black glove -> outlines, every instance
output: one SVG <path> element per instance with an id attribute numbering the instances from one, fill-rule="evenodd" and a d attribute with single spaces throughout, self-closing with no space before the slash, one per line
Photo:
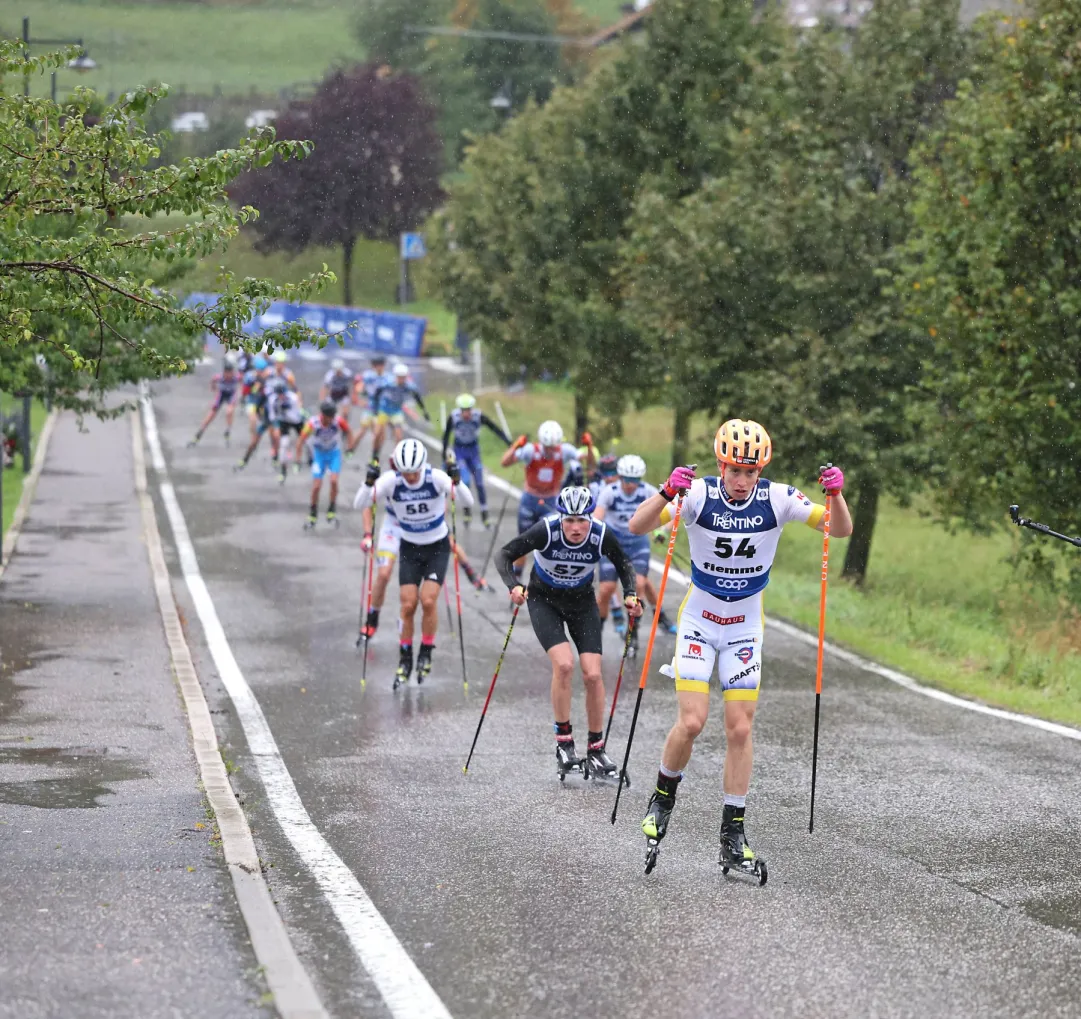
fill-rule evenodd
<path id="1" fill-rule="evenodd" d="M 365 484 L 370 487 L 374 486 L 380 476 L 380 469 L 377 462 L 373 461 L 368 464 L 365 477 Z"/>
<path id="2" fill-rule="evenodd" d="M 448 460 L 445 464 L 445 470 L 454 485 L 460 482 L 461 478 L 460 468 L 455 460 Z"/>

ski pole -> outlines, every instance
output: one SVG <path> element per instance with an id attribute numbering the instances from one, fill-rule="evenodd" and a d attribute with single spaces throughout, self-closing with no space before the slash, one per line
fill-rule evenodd
<path id="1" fill-rule="evenodd" d="M 823 518 L 823 543 L 821 577 L 820 606 L 816 671 L 814 725 L 809 829 L 809 834 L 813 833 L 820 713 L 827 593 L 828 559 L 831 512 L 831 495 L 827 493 L 825 499 L 825 510 Z M 827 465 L 820 470 L 824 471 L 831 465 Z"/>
<path id="2" fill-rule="evenodd" d="M 464 634 L 462 626 L 462 616 L 460 590 L 460 572 L 457 551 L 458 545 L 456 533 L 456 513 L 455 509 L 456 503 L 456 485 L 452 483 L 450 505 L 451 525 L 453 544 L 452 554 L 454 562 L 455 591 L 457 606 L 458 629 L 464 690 L 468 691 L 468 682 L 464 644 Z"/>
<path id="3" fill-rule="evenodd" d="M 669 570 L 674 553 L 684 497 L 684 492 L 680 491 L 678 499 L 663 570 L 657 594 L 657 609 L 654 613 L 641 672 L 638 690 L 618 785 L 615 802 L 610 821 L 614 825 L 616 821 L 619 803 L 626 776 L 633 739 L 643 694 L 647 681 L 649 668 L 660 615 L 659 609 L 663 601 Z M 698 465 L 689 465 L 693 469 Z"/>
<path id="4" fill-rule="evenodd" d="M 621 685 L 624 668 L 627 658 L 633 632 L 633 620 L 628 625 L 625 641 L 616 683 L 613 694 L 613 698 L 608 721 L 605 732 L 604 740 L 606 746 L 613 721 Z"/>
<path id="5" fill-rule="evenodd" d="M 451 635 L 453 636 L 454 632 L 454 626 L 448 587 L 444 583 L 443 588 L 448 621 L 448 627 Z M 454 550 L 452 550 L 452 554 L 454 554 Z"/>
<path id="6" fill-rule="evenodd" d="M 512 494 L 511 489 L 508 487 L 498 516 L 495 528 L 493 530 L 488 550 L 481 570 L 479 576 L 484 577 L 491 559 L 500 529 Z"/>
<path id="7" fill-rule="evenodd" d="M 367 574 L 366 585 L 362 574 L 362 587 L 360 605 L 360 618 L 358 624 L 358 638 L 355 646 L 359 648 L 364 638 L 365 619 L 370 606 L 372 586 L 372 561 L 374 557 L 374 544 L 376 517 L 376 512 L 373 506 L 372 511 L 372 525 L 373 547 L 365 552 L 365 565 L 364 570 Z"/>
<path id="8" fill-rule="evenodd" d="M 502 408 L 499 401 L 494 401 L 494 406 L 502 428 L 505 435 L 511 435 L 510 430 Z"/>
<path id="9" fill-rule="evenodd" d="M 463 773 L 467 773 L 479 736 L 501 667 L 508 647 L 520 606 L 515 605 L 513 610 L 511 619 L 502 648 L 484 704 L 466 763 L 463 768 Z"/>
<path id="10" fill-rule="evenodd" d="M 1049 536 L 1054 537 L 1081 548 L 1081 538 L 1068 536 L 1053 530 L 1047 525 L 1019 516 L 1019 505 L 1010 505 L 1009 510 L 1012 521 L 1020 527 L 1027 528 Z"/>
<path id="11" fill-rule="evenodd" d="M 372 586 L 374 568 L 374 561 L 376 557 L 376 550 L 374 546 L 375 527 L 377 516 L 375 509 L 373 508 L 372 518 L 373 522 L 373 547 L 368 554 L 368 573 L 365 603 L 365 617 L 371 606 Z M 366 685 L 366 675 L 368 656 L 368 644 L 371 636 L 366 633 L 358 636 L 358 646 L 363 640 L 363 652 L 361 686 L 362 690 Z M 364 625 L 366 631 L 366 621 Z"/>

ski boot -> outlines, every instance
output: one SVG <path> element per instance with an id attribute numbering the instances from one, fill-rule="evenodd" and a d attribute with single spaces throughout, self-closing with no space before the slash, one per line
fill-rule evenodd
<path id="1" fill-rule="evenodd" d="M 201 438 L 201 433 L 197 433 L 187 444 L 187 448 L 191 449 L 195 447 L 199 442 Z"/>
<path id="2" fill-rule="evenodd" d="M 364 623 L 360 630 L 356 643 L 356 647 L 360 647 L 370 641 L 374 636 L 378 627 L 379 615 L 379 609 L 369 609 Z"/>
<path id="3" fill-rule="evenodd" d="M 560 781 L 564 782 L 567 774 L 573 770 L 585 775 L 585 762 L 577 756 L 573 738 L 563 740 L 557 740 L 555 753 L 558 773 Z"/>
<path id="4" fill-rule="evenodd" d="M 400 686 L 408 682 L 413 666 L 412 646 L 406 647 L 400 647 L 400 658 L 393 682 L 392 689 L 396 691 Z"/>
<path id="5" fill-rule="evenodd" d="M 670 634 L 676 634 L 678 628 L 670 619 L 664 611 L 660 610 L 658 613 L 658 628 Z"/>
<path id="6" fill-rule="evenodd" d="M 659 855 L 660 843 L 665 836 L 675 802 L 675 790 L 680 780 L 676 779 L 670 786 L 670 791 L 663 789 L 658 785 L 651 796 L 646 815 L 640 827 L 647 838 L 647 850 L 644 870 L 647 875 L 654 869 Z"/>
<path id="7" fill-rule="evenodd" d="M 472 513 L 470 508 L 463 508 L 462 514 L 463 520 L 463 526 L 466 528 L 470 528 L 472 520 Z"/>
<path id="8" fill-rule="evenodd" d="M 481 521 L 482 525 L 485 530 L 490 530 L 491 524 L 489 512 L 486 508 L 481 508 L 480 513 Z"/>
<path id="9" fill-rule="evenodd" d="M 617 634 L 621 637 L 626 636 L 626 618 L 623 606 L 620 604 L 617 606 L 613 606 L 611 610 L 611 617 Z"/>
<path id="10" fill-rule="evenodd" d="M 744 808 L 725 804 L 720 834 L 720 845 L 719 862 L 723 874 L 727 875 L 730 870 L 756 878 L 760 886 L 766 885 L 768 877 L 766 861 L 758 857 L 746 842 L 744 827 Z"/>
<path id="11" fill-rule="evenodd" d="M 223 437 L 225 446 L 228 447 L 230 446 L 230 429 L 225 429 Z"/>
<path id="12" fill-rule="evenodd" d="M 281 464 L 280 473 L 278 481 L 279 485 L 284 485 L 287 477 L 287 467 L 285 464 Z"/>
<path id="13" fill-rule="evenodd" d="M 304 531 L 313 530 L 317 524 L 317 515 L 314 513 L 310 513 L 304 525 Z"/>
<path id="14" fill-rule="evenodd" d="M 417 681 L 418 685 L 422 684 L 431 672 L 432 666 L 432 661 L 431 656 L 434 649 L 434 645 L 422 644 L 418 653 L 416 665 L 417 669 Z"/>
<path id="15" fill-rule="evenodd" d="M 334 510 L 328 510 L 326 514 L 326 521 L 328 525 L 333 527 L 336 529 L 340 527 L 340 523 Z"/>
<path id="16" fill-rule="evenodd" d="M 589 742 L 584 774 L 585 778 L 595 777 L 600 778 L 616 778 L 619 768 L 608 756 L 605 749 L 605 741 L 601 740 Z M 623 779 L 629 788 L 629 778 L 624 774 Z"/>
<path id="17" fill-rule="evenodd" d="M 238 473 L 242 471 L 246 468 L 248 461 L 245 459 L 241 459 L 238 463 L 233 466 L 233 472 Z"/>

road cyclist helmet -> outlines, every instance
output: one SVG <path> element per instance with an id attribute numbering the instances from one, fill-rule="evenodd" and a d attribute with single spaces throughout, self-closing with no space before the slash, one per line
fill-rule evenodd
<path id="1" fill-rule="evenodd" d="M 769 463 L 772 457 L 772 445 L 770 437 L 763 426 L 752 420 L 737 419 L 727 420 L 717 431 L 714 446 L 716 457 L 720 463 L 735 466 L 762 469 Z"/>
<path id="2" fill-rule="evenodd" d="M 392 463 L 396 470 L 402 473 L 412 473 L 422 471 L 428 462 L 427 450 L 423 443 L 416 439 L 409 438 L 401 440 L 395 447 L 392 456 Z"/>
<path id="3" fill-rule="evenodd" d="M 561 446 L 564 440 L 564 435 L 563 430 L 559 423 L 553 420 L 548 420 L 541 423 L 537 432 L 538 440 L 541 445 L 547 447 L 556 447 Z"/>
<path id="4" fill-rule="evenodd" d="M 640 456 L 632 454 L 628 454 L 619 458 L 617 465 L 616 470 L 620 478 L 628 480 L 640 480 L 646 475 L 646 465 L 644 461 Z"/>
<path id="5" fill-rule="evenodd" d="M 590 515 L 595 508 L 596 503 L 590 490 L 584 486 L 569 486 L 561 490 L 556 500 L 556 509 L 562 516 L 586 517 Z"/>

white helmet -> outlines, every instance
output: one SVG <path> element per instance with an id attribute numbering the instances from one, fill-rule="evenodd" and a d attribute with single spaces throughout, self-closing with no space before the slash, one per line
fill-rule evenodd
<path id="1" fill-rule="evenodd" d="M 632 454 L 628 454 L 619 458 L 617 465 L 617 473 L 621 478 L 634 479 L 640 479 L 644 477 L 646 472 L 646 465 L 644 461 L 640 456 Z"/>
<path id="2" fill-rule="evenodd" d="M 542 422 L 537 431 L 538 440 L 542 446 L 551 447 L 559 446 L 563 443 L 564 437 L 563 431 L 559 423 L 553 420 Z"/>
<path id="3" fill-rule="evenodd" d="M 596 503 L 588 487 L 580 486 L 569 486 L 562 489 L 557 498 L 556 503 L 557 510 L 561 515 L 578 516 L 587 516 L 595 509 Z"/>
<path id="4" fill-rule="evenodd" d="M 409 374 L 409 368 L 404 364 L 399 362 L 394 365 L 392 370 L 394 376 L 401 379 L 407 377 Z"/>
<path id="5" fill-rule="evenodd" d="M 331 368 L 336 371 L 344 370 L 345 366 L 345 361 L 341 358 L 335 358 L 331 363 Z"/>
<path id="6" fill-rule="evenodd" d="M 392 455 L 392 463 L 399 472 L 417 472 L 423 469 L 427 463 L 427 450 L 423 443 L 416 439 L 409 438 L 401 441 L 396 445 Z"/>

